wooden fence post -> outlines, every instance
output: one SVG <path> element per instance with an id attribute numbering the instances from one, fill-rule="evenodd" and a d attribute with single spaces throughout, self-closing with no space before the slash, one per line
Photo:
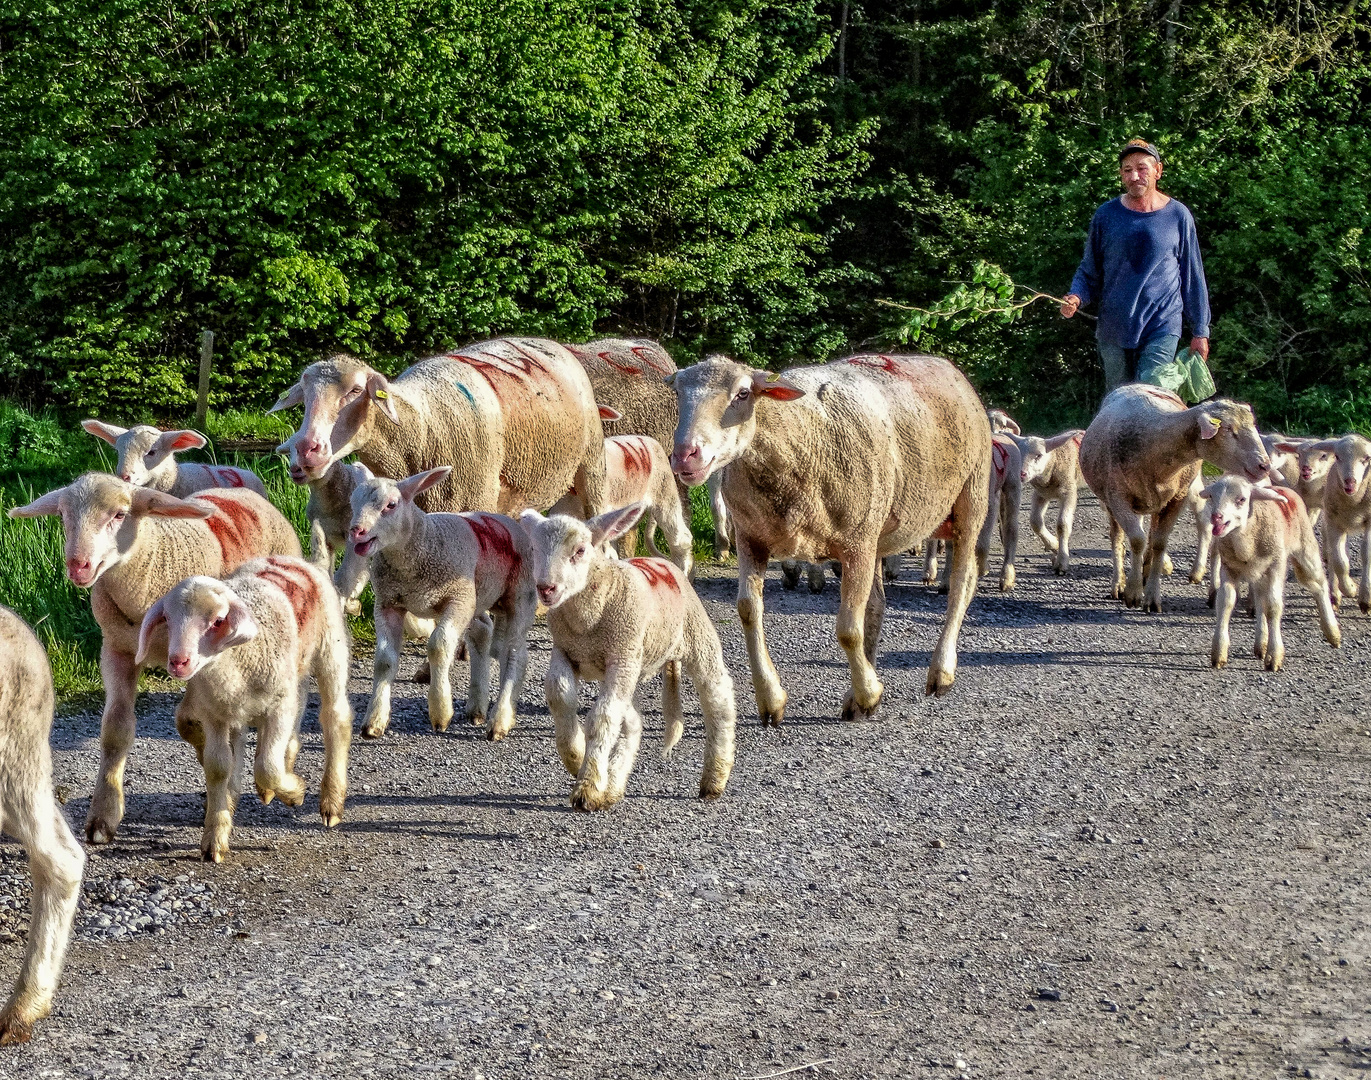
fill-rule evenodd
<path id="1" fill-rule="evenodd" d="M 203 431 L 207 421 L 208 399 L 213 352 L 214 332 L 206 329 L 201 335 L 201 346 L 197 403 L 194 426 L 198 430 Z"/>

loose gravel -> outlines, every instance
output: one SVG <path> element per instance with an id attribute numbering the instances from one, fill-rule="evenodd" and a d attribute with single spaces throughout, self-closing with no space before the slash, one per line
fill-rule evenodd
<path id="1" fill-rule="evenodd" d="M 999 551 L 966 620 L 957 688 L 930 702 L 921 691 L 945 601 L 917 581 L 913 559 L 890 589 L 880 668 L 887 694 L 877 721 L 845 725 L 837 719 L 848 674 L 832 633 L 837 591 L 784 593 L 774 572 L 766 584 L 768 642 L 792 698 L 783 728 L 757 725 L 729 568 L 702 568 L 698 588 L 717 623 L 740 694 L 739 760 L 726 796 L 706 806 L 694 798 L 703 747 L 697 710 L 672 760 L 661 761 L 658 686 L 639 696 L 648 729 L 626 802 L 600 815 L 572 813 L 540 688 L 549 642 L 540 622 L 518 729 L 495 746 L 467 727 L 429 732 L 422 687 L 402 682 L 388 736 L 355 744 L 347 815 L 340 829 L 323 831 L 316 816 L 322 752 L 312 710 L 299 765 L 313 792 L 300 810 L 242 799 L 230 859 L 218 867 L 197 862 L 204 780 L 173 726 L 174 693 L 145 693 L 128 774 L 128 814 L 115 845 L 94 851 L 57 1009 L 28 1046 L 0 1052 L 0 1077 L 445 1076 L 468 1078 L 758 1077 L 773 1073 L 830 1077 L 1354 1077 L 1371 1067 L 1368 780 L 1371 618 L 1343 612 L 1344 649 L 1325 646 L 1308 596 L 1292 582 L 1286 600 L 1287 671 L 1269 675 L 1250 654 L 1251 623 L 1236 619 L 1233 665 L 1216 673 L 1206 661 L 1213 619 L 1200 588 L 1186 584 L 1188 527 L 1160 616 L 1126 611 L 1106 597 L 1110 569 L 1097 504 L 1083 500 L 1073 576 L 1057 579 L 1025 526 L 1016 591 L 996 592 Z M 54 732 L 56 771 L 73 825 L 83 820 L 98 758 L 98 710 L 61 717 Z M 0 976 L 12 979 L 20 957 L 28 881 L 17 846 L 0 846 Z M 365 708 L 370 657 L 355 657 L 354 708 Z M 402 675 L 421 659 L 411 646 Z"/>

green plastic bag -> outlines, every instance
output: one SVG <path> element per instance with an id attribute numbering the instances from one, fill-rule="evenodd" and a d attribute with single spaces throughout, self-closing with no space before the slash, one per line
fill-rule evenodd
<path id="1" fill-rule="evenodd" d="M 1172 362 L 1154 368 L 1147 381 L 1177 394 L 1189 404 L 1194 404 L 1213 395 L 1216 389 L 1212 376 L 1203 357 L 1188 348 L 1182 348 Z"/>

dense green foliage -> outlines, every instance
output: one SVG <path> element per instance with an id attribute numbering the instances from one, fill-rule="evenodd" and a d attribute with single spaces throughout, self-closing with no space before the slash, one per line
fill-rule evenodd
<path id="1" fill-rule="evenodd" d="M 393 0 L 193 0 L 189 3 L 0 0 L 0 393 L 118 418 L 186 416 L 192 396 L 198 331 L 216 330 L 215 407 L 261 405 L 322 350 L 346 347 L 393 371 L 429 349 L 516 330 L 574 338 L 621 330 L 663 338 L 684 359 L 718 347 L 769 364 L 898 340 L 898 312 L 875 301 L 932 306 L 984 261 L 1049 294 L 1066 290 L 1094 207 L 1117 192 L 1115 149 L 1133 134 L 1153 138 L 1168 161 L 1163 187 L 1195 210 L 1215 307 L 1214 366 L 1221 389 L 1251 398 L 1267 424 L 1333 432 L 1371 419 L 1371 175 L 1366 171 L 1370 0 L 602 0 Z M 1102 388 L 1088 322 L 1061 320 L 1044 302 L 1016 321 L 937 326 L 919 342 L 958 358 L 987 398 L 1041 427 L 1086 419 Z"/>

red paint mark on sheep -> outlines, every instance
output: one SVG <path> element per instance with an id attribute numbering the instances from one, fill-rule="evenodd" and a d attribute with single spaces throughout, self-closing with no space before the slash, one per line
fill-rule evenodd
<path id="1" fill-rule="evenodd" d="M 1140 384 L 1142 389 L 1150 395 L 1164 401 L 1185 407 L 1184 403 L 1180 397 L 1176 394 L 1163 388 L 1147 384 Z"/>
<path id="2" fill-rule="evenodd" d="M 642 367 L 635 367 L 621 362 L 615 358 L 612 352 L 608 351 L 602 351 L 597 354 L 599 358 L 617 370 L 625 374 L 637 376 L 642 374 Z"/>
<path id="3" fill-rule="evenodd" d="M 1291 522 L 1296 514 L 1295 493 L 1288 489 L 1280 486 L 1276 486 L 1272 489 L 1279 497 L 1276 503 L 1287 523 Z"/>
<path id="4" fill-rule="evenodd" d="M 508 528 L 499 519 L 481 514 L 465 514 L 464 517 L 476 538 L 480 549 L 480 562 L 499 562 L 505 570 L 507 579 L 512 579 L 518 572 L 521 565 L 521 559 Z"/>
<path id="5" fill-rule="evenodd" d="M 953 527 L 951 515 L 933 531 L 929 538 L 936 540 L 949 540 L 953 538 Z"/>
<path id="6" fill-rule="evenodd" d="M 204 521 L 221 548 L 222 572 L 228 573 L 258 554 L 257 542 L 263 531 L 262 523 L 255 510 L 239 501 L 211 493 L 198 493 L 195 498 L 214 506 L 217 512 Z"/>
<path id="7" fill-rule="evenodd" d="M 1004 477 L 1006 470 L 1010 453 L 1007 448 L 999 439 L 994 439 L 992 445 L 992 465 L 997 476 Z"/>
<path id="8" fill-rule="evenodd" d="M 644 575 L 651 587 L 656 588 L 663 587 L 674 593 L 680 593 L 680 586 L 672 570 L 672 566 L 664 560 L 644 557 L 631 559 L 627 562 Z"/>
<path id="9" fill-rule="evenodd" d="M 225 488 L 244 488 L 246 484 L 240 471 L 232 468 L 212 468 L 217 481 L 217 486 Z"/>
<path id="10" fill-rule="evenodd" d="M 299 565 L 282 556 L 273 556 L 268 559 L 268 566 L 255 574 L 257 578 L 271 585 L 284 594 L 291 606 L 297 628 L 303 632 L 308 624 L 313 620 L 320 598 L 316 583 L 311 575 Z"/>
<path id="11" fill-rule="evenodd" d="M 644 365 L 656 373 L 665 377 L 674 373 L 674 367 L 653 355 L 653 350 L 645 346 L 634 346 L 630 349 Z"/>
<path id="12" fill-rule="evenodd" d="M 640 437 L 617 437 L 607 441 L 614 444 L 623 458 L 625 475 L 630 477 L 637 476 L 644 478 L 649 477 L 652 471 L 652 458 L 649 450 Z"/>

